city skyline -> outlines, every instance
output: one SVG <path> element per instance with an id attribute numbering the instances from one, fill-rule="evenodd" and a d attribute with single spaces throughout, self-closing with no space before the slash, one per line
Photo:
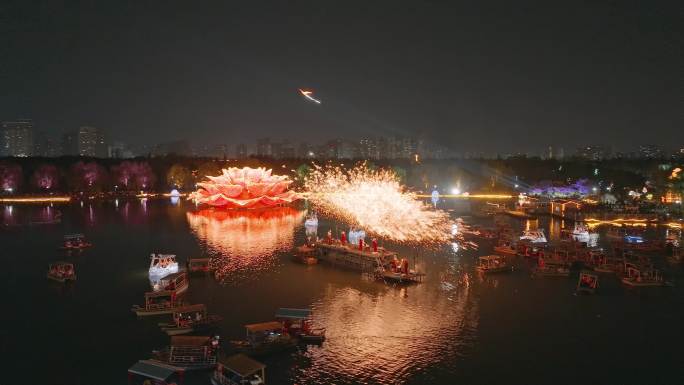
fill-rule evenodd
<path id="1" fill-rule="evenodd" d="M 675 42 L 683 27 L 676 19 L 678 2 L 593 4 L 582 9 L 544 3 L 484 5 L 431 4 L 414 11 L 410 3 L 367 3 L 362 14 L 352 3 L 329 7 L 315 3 L 263 6 L 253 4 L 225 5 L 209 12 L 202 9 L 182 10 L 180 3 L 168 2 L 163 8 L 142 4 L 81 7 L 19 3 L 7 7 L 3 31 L 0 120 L 30 117 L 41 131 L 54 135 L 82 126 L 105 127 L 115 139 L 133 144 L 160 143 L 162 138 L 210 143 L 237 137 L 248 144 L 262 137 L 301 137 L 313 142 L 338 137 L 349 139 L 365 136 L 410 136 L 436 142 L 456 152 L 538 152 L 562 135 L 570 148 L 596 142 L 622 150 L 636 137 L 647 136 L 648 142 L 668 146 L 684 125 L 681 109 L 681 77 L 682 47 Z M 299 93 L 300 88 L 312 88 L 322 104 L 310 103 Z"/>

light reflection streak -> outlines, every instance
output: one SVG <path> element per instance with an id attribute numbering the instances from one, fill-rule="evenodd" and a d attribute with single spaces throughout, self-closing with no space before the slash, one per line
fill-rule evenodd
<path id="1" fill-rule="evenodd" d="M 365 293 L 350 287 L 340 288 L 329 285 L 320 300 L 313 305 L 313 320 L 315 327 L 326 328 L 325 349 L 309 349 L 305 354 L 311 363 L 294 374 L 295 383 L 338 383 L 347 381 L 355 383 L 383 383 L 392 384 L 404 382 L 421 369 L 466 353 L 465 349 L 473 343 L 478 322 L 477 301 L 470 294 L 470 286 L 466 284 L 453 285 L 449 296 L 434 291 L 441 289 L 424 285 L 384 290 L 378 293 Z"/>
<path id="2" fill-rule="evenodd" d="M 212 258 L 210 263 L 215 270 L 215 277 L 223 283 L 227 283 L 237 278 L 249 278 L 254 271 L 264 270 L 275 263 L 275 256 L 277 252 L 290 251 L 294 245 L 294 235 L 296 227 L 302 223 L 305 213 L 289 207 L 279 207 L 262 210 L 222 210 L 206 209 L 195 212 L 187 212 L 187 219 L 190 227 L 201 241 L 205 243 Z"/>

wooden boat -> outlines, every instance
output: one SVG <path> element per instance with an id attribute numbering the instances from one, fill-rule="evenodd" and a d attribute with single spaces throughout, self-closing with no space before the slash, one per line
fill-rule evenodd
<path id="1" fill-rule="evenodd" d="M 210 264 L 210 258 L 190 258 L 187 262 L 187 268 L 188 272 L 193 273 L 207 273 L 211 271 Z"/>
<path id="2" fill-rule="evenodd" d="M 501 244 L 496 246 L 495 246 L 493 250 L 497 254 L 512 256 L 516 256 L 518 253 L 517 249 L 510 244 Z"/>
<path id="3" fill-rule="evenodd" d="M 293 257 L 295 261 L 301 263 L 309 265 L 318 264 L 318 259 L 316 256 L 316 249 L 314 245 L 305 244 L 296 248 L 295 252 L 293 253 Z"/>
<path id="4" fill-rule="evenodd" d="M 186 272 L 185 271 L 181 271 L 176 273 L 170 274 L 160 279 L 156 280 L 152 276 L 151 279 L 152 287 L 154 291 L 173 291 L 176 295 L 180 295 L 188 289 L 189 283 Z"/>
<path id="5" fill-rule="evenodd" d="M 201 304 L 178 307 L 173 311 L 172 316 L 173 320 L 169 323 L 158 323 L 162 330 L 171 336 L 203 331 L 208 331 L 215 327 L 223 318 L 215 315 L 208 315 L 205 305 Z"/>
<path id="6" fill-rule="evenodd" d="M 320 344 L 324 342 L 325 338 L 325 329 L 320 329 L 314 330 L 312 326 L 311 309 L 279 308 L 275 315 L 275 318 L 282 323 L 284 330 L 290 335 L 298 339 L 300 343 L 307 344 Z"/>
<path id="7" fill-rule="evenodd" d="M 167 291 L 154 291 L 145 293 L 145 306 L 134 305 L 131 310 L 136 313 L 137 316 L 147 316 L 167 314 L 172 314 L 177 309 L 184 306 L 183 301 L 179 299 L 176 292 L 172 290 Z"/>
<path id="8" fill-rule="evenodd" d="M 406 273 L 398 271 L 393 271 L 380 268 L 376 273 L 376 278 L 381 280 L 390 281 L 398 283 L 418 283 L 422 282 L 424 275 L 423 273 L 419 273 L 414 271 L 410 271 Z"/>
<path id="9" fill-rule="evenodd" d="M 385 266 L 379 258 L 376 263 L 377 267 L 375 271 L 375 277 L 377 279 L 399 283 L 417 283 L 422 282 L 424 275 L 425 274 L 409 269 L 409 264 L 407 259 L 403 258 L 400 260 L 395 257 L 389 261 L 388 266 Z"/>
<path id="10" fill-rule="evenodd" d="M 247 332 L 246 340 L 230 341 L 230 350 L 237 353 L 243 353 L 252 356 L 263 356 L 286 351 L 296 348 L 298 341 L 285 331 L 281 322 L 274 321 L 244 325 Z"/>
<path id="11" fill-rule="evenodd" d="M 80 250 L 91 247 L 93 245 L 85 241 L 85 236 L 82 234 L 71 234 L 69 235 L 65 235 L 63 245 L 60 249 L 67 250 Z"/>
<path id="12" fill-rule="evenodd" d="M 534 243 L 545 243 L 548 241 L 547 240 L 542 229 L 538 229 L 536 230 L 525 230 L 521 236 L 520 235 L 520 240 L 525 240 Z"/>
<path id="13" fill-rule="evenodd" d="M 594 294 L 596 289 L 598 288 L 598 282 L 599 276 L 588 271 L 582 271 L 579 276 L 576 291 L 577 294 Z"/>
<path id="14" fill-rule="evenodd" d="M 193 370 L 205 370 L 215 368 L 217 363 L 219 348 L 219 342 L 218 337 L 200 336 L 172 336 L 169 346 L 162 350 L 153 351 L 153 357 L 150 361 L 155 361 L 174 366 L 186 371 Z"/>
<path id="15" fill-rule="evenodd" d="M 487 256 L 481 256 L 478 260 L 478 264 L 476 268 L 479 272 L 487 274 L 492 273 L 509 272 L 513 270 L 512 264 L 510 264 L 505 256 L 493 255 Z"/>
<path id="16" fill-rule="evenodd" d="M 533 272 L 534 276 L 559 277 L 568 277 L 570 274 L 570 269 L 562 265 L 552 264 L 546 264 L 543 266 L 538 266 Z"/>
<path id="17" fill-rule="evenodd" d="M 238 354 L 228 357 L 220 357 L 216 369 L 211 377 L 211 381 L 212 385 L 238 385 L 242 384 L 257 385 L 261 385 L 265 384 L 265 365 L 243 354 Z"/>
<path id="18" fill-rule="evenodd" d="M 162 278 L 170 274 L 177 273 L 179 269 L 178 264 L 176 260 L 176 255 L 168 254 L 156 254 L 152 253 L 150 258 L 149 277 Z"/>
<path id="19" fill-rule="evenodd" d="M 76 281 L 76 276 L 74 266 L 72 263 L 64 262 L 57 262 L 49 265 L 49 269 L 47 274 L 47 278 L 61 283 L 72 281 Z"/>
<path id="20" fill-rule="evenodd" d="M 140 360 L 128 369 L 128 384 L 155 384 L 162 385 L 178 383 L 182 383 L 183 375 L 183 369 L 154 360 Z"/>
<path id="21" fill-rule="evenodd" d="M 621 280 L 623 284 L 634 287 L 648 287 L 671 286 L 670 282 L 665 281 L 659 270 L 652 268 L 639 267 L 631 263 L 625 263 L 625 276 Z"/>

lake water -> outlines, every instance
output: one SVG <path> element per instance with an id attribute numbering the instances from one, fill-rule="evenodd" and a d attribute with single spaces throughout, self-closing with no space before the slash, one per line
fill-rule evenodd
<path id="1" fill-rule="evenodd" d="M 136 200 L 48 206 L 0 206 L 3 302 L 0 331 L 2 359 L 1 384 L 127 384 L 127 368 L 140 359 L 148 358 L 152 349 L 164 347 L 169 338 L 159 330 L 153 317 L 137 319 L 129 308 L 143 302 L 143 293 L 150 288 L 147 273 L 150 252 L 175 253 L 183 263 L 187 257 L 210 256 L 218 270 L 215 277 L 192 277 L 187 297 L 191 303 L 205 303 L 211 313 L 224 316 L 220 331 L 223 341 L 244 337 L 243 324 L 272 320 L 278 307 L 312 307 L 315 326 L 327 329 L 325 344 L 266 359 L 268 384 L 499 384 L 683 384 L 681 352 L 684 346 L 684 296 L 681 266 L 668 265 L 663 258 L 655 260 L 678 285 L 673 288 L 626 289 L 612 276 L 602 276 L 600 291 L 596 296 L 573 296 L 577 277 L 533 279 L 524 260 L 515 272 L 481 278 L 474 272 L 476 257 L 491 252 L 492 243 L 482 242 L 479 251 L 458 249 L 450 244 L 437 250 L 418 250 L 385 242 L 385 246 L 399 250 L 427 274 L 424 284 L 398 287 L 374 281 L 360 273 L 322 265 L 304 266 L 291 261 L 291 249 L 305 240 L 303 207 L 251 213 L 202 210 L 184 201 L 174 204 L 164 200 Z M 48 263 L 60 260 L 75 262 L 78 281 L 66 287 L 45 279 Z M 64 233 L 85 233 L 94 248 L 70 255 L 58 250 Z M 467 201 L 445 203 L 455 217 L 469 214 Z M 318 230 L 322 237 L 329 228 L 342 230 L 345 226 L 322 218 Z M 186 384 L 209 384 L 207 372 L 186 377 Z M 562 224 L 547 219 L 538 224 L 553 234 Z M 663 229 L 650 230 L 649 237 L 662 236 Z M 466 220 L 489 225 L 491 220 Z M 510 220 L 520 230 L 526 224 Z M 61 223 L 44 224 L 58 217 Z"/>

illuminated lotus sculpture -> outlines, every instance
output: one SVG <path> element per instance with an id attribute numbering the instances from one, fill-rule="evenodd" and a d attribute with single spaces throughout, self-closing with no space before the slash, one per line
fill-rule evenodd
<path id="1" fill-rule="evenodd" d="M 198 190 L 190 194 L 188 199 L 203 204 L 220 207 L 231 208 L 259 208 L 270 207 L 291 203 L 301 198 L 298 193 L 287 189 L 292 182 L 288 176 L 271 175 L 272 171 L 264 168 L 231 168 L 222 170 L 222 175 L 216 176 L 207 176 L 209 181 L 198 183 Z"/>

